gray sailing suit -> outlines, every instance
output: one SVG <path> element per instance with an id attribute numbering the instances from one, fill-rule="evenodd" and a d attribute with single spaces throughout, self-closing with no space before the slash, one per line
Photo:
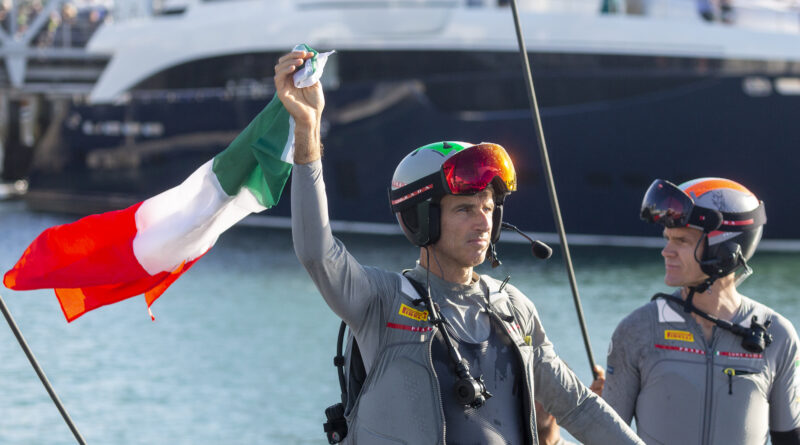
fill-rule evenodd
<path id="1" fill-rule="evenodd" d="M 320 161 L 309 164 L 294 166 L 291 192 L 293 241 L 297 255 L 331 309 L 348 324 L 358 342 L 368 376 L 356 404 L 347 417 L 349 430 L 345 443 L 368 445 L 393 444 L 444 444 L 446 435 L 441 393 L 431 356 L 431 344 L 437 329 L 427 320 L 427 313 L 412 304 L 418 296 L 409 282 L 399 274 L 361 265 L 348 253 L 343 244 L 331 235 Z M 467 286 L 486 286 L 492 306 L 501 315 L 472 312 L 476 319 L 462 319 L 468 326 L 488 326 L 489 315 L 507 331 L 523 366 L 524 380 L 525 429 L 537 445 L 533 405 L 534 396 L 573 435 L 588 445 L 623 444 L 638 444 L 642 443 L 606 404 L 587 389 L 556 355 L 546 335 L 533 305 L 520 291 L 509 285 L 500 293 L 498 280 L 482 276 L 479 281 Z"/>
<path id="2" fill-rule="evenodd" d="M 800 377 L 798 373 L 798 339 L 796 331 L 788 320 L 767 307 L 745 297 L 731 321 L 749 327 L 752 315 L 757 315 L 759 324 L 771 319 L 768 331 L 775 338 L 763 353 L 752 354 L 741 347 L 742 337 L 714 326 L 711 342 L 707 342 L 698 323 L 677 304 L 660 298 L 639 308 L 624 319 L 615 330 L 609 350 L 607 378 L 602 397 L 629 423 L 635 415 L 638 435 L 648 444 L 703 445 L 766 444 L 770 431 L 790 431 L 800 426 Z"/>

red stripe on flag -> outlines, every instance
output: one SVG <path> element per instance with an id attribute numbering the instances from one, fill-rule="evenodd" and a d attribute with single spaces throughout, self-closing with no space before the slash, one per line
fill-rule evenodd
<path id="1" fill-rule="evenodd" d="M 91 310 L 138 295 L 144 294 L 148 307 L 176 280 L 201 257 L 183 263 L 171 272 L 162 272 L 152 276 L 141 267 L 133 252 L 133 241 L 136 236 L 135 214 L 141 203 L 126 209 L 89 216 L 72 223 L 47 229 L 34 240 L 14 267 L 4 276 L 4 285 L 10 289 L 23 290 L 53 288 L 66 318 L 70 322 Z"/>
<path id="2" fill-rule="evenodd" d="M 184 261 L 180 266 L 173 271 L 169 273 L 167 277 L 156 285 L 145 292 L 145 299 L 148 307 L 150 307 L 156 299 L 160 297 L 167 289 L 172 284 L 184 273 L 190 269 L 205 253 L 204 254 L 188 262 Z"/>
<path id="3" fill-rule="evenodd" d="M 148 307 L 176 280 L 196 262 L 198 258 L 189 262 L 183 263 L 172 272 L 164 272 L 138 280 L 116 284 L 83 288 L 69 289 L 56 288 L 55 291 L 66 319 L 70 322 L 91 310 L 107 305 L 112 304 L 137 295 L 144 294 Z"/>
<path id="4" fill-rule="evenodd" d="M 150 276 L 137 261 L 133 253 L 133 240 L 136 234 L 135 213 L 141 203 L 126 209 L 88 216 L 73 223 L 53 227 L 44 231 L 32 242 L 12 269 L 5 274 L 4 285 L 13 290 L 26 290 L 46 288 L 81 288 L 107 285 L 144 279 Z"/>

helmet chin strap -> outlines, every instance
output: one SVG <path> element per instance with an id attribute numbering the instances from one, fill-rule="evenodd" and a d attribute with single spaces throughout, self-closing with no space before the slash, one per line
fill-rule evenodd
<path id="1" fill-rule="evenodd" d="M 715 274 L 712 274 L 705 279 L 702 283 L 694 286 L 688 286 L 689 292 L 685 301 L 684 311 L 688 313 L 698 309 L 693 304 L 693 298 L 696 292 L 702 293 L 707 291 L 719 277 Z M 693 256 L 698 265 L 702 265 L 703 261 L 698 257 L 698 251 L 701 245 L 706 244 L 706 252 L 708 249 L 708 244 L 703 242 L 708 239 L 708 234 L 704 231 L 696 245 Z"/>
<path id="2" fill-rule="evenodd" d="M 501 265 L 502 263 L 499 259 L 497 255 L 496 249 L 494 243 L 490 243 L 490 244 L 487 255 L 487 259 L 489 259 L 491 263 L 491 268 L 495 268 Z"/>
<path id="3" fill-rule="evenodd" d="M 686 299 L 684 305 L 684 312 L 688 313 L 693 312 L 697 313 L 701 316 L 706 314 L 697 309 L 693 304 L 693 298 L 696 293 L 702 293 L 707 291 L 713 284 L 717 278 L 715 277 L 709 277 L 700 284 L 695 286 L 689 286 L 688 289 L 689 291 Z"/>

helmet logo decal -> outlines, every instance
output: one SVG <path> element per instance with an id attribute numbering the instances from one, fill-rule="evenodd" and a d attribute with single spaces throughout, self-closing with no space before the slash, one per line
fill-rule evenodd
<path id="1" fill-rule="evenodd" d="M 711 195 L 712 203 L 716 206 L 719 211 L 724 212 L 731 211 L 729 210 L 723 194 L 720 190 L 712 190 Z"/>
<path id="2" fill-rule="evenodd" d="M 430 150 L 438 153 L 443 156 L 447 156 L 451 154 L 451 152 L 456 151 L 456 152 L 465 148 L 461 145 L 453 142 L 437 142 L 420 147 L 415 151 Z"/>
<path id="3" fill-rule="evenodd" d="M 419 189 L 414 191 L 413 191 L 403 196 L 393 200 L 391 202 L 392 205 L 396 205 L 406 200 L 419 195 L 424 192 L 433 189 L 433 184 L 429 184 Z"/>

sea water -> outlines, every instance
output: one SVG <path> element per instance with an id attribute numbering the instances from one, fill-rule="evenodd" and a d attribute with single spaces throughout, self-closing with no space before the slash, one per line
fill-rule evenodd
<path id="1" fill-rule="evenodd" d="M 53 386 L 88 444 L 324 444 L 324 408 L 339 401 L 338 379 L 332 361 L 339 321 L 328 309 L 293 253 L 290 231 L 236 227 L 222 236 L 216 246 L 152 305 L 155 321 L 150 320 L 143 297 L 136 297 L 91 312 L 67 324 L 52 290 L 16 292 L 0 288 L 3 298 Z M 658 249 L 588 248 L 572 248 L 576 276 L 595 359 L 604 366 L 609 339 L 618 321 L 657 292 L 669 290 L 663 285 L 663 266 Z M 533 300 L 559 355 L 588 383 L 591 375 L 564 264 L 558 252 L 548 262 L 534 259 L 525 245 L 500 243 L 501 268 L 480 270 L 503 279 L 506 275 Z M 75 441 L 8 327 L 0 321 L 0 444 L 69 444 Z M 758 253 L 751 262 L 756 273 L 740 287 L 741 292 L 773 307 L 797 325 L 800 320 L 798 298 L 800 254 Z M 0 203 L 0 273 L 12 267 L 29 243 L 46 227 L 73 221 L 75 217 L 28 212 L 20 201 Z M 363 263 L 396 270 L 413 267 L 418 252 L 399 236 L 380 237 L 341 235 L 352 254 Z"/>

